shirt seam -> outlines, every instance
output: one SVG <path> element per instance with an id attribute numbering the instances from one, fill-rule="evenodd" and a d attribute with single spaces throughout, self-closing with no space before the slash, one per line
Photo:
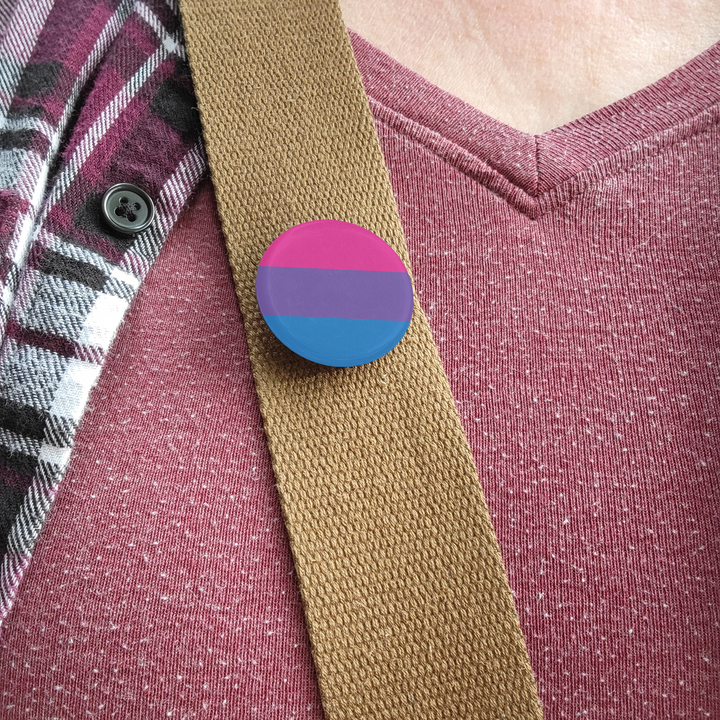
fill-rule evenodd
<path id="1" fill-rule="evenodd" d="M 581 196 L 601 180 L 620 176 L 629 172 L 638 167 L 641 162 L 647 159 L 661 156 L 681 143 L 708 133 L 720 122 L 720 118 L 715 118 L 709 127 L 702 127 L 657 148 L 647 148 L 637 157 L 615 169 L 601 172 L 600 176 L 588 183 L 581 189 L 570 193 L 568 197 L 546 209 L 525 210 L 510 198 L 490 186 L 481 178 L 462 168 L 457 162 L 441 154 L 439 150 L 421 138 L 401 127 L 396 126 L 386 119 L 373 116 L 376 122 L 425 148 L 439 159 L 451 166 L 475 182 L 484 186 L 487 190 L 531 219 L 536 220 L 566 206 L 574 199 Z M 587 173 L 620 154 L 691 122 L 719 107 L 720 102 L 715 101 L 694 114 L 646 137 L 629 143 L 601 159 L 591 163 L 564 180 L 538 195 L 537 190 L 539 183 L 539 151 L 538 136 L 534 135 L 536 154 L 536 178 L 534 195 L 510 179 L 494 165 L 425 125 L 388 106 L 370 95 L 371 104 L 376 104 L 385 111 L 398 116 L 409 123 L 420 126 L 451 145 L 465 155 L 482 164 L 508 184 L 528 198 L 533 205 L 539 205 L 539 199 L 550 197 L 564 187 L 578 181 L 583 173 Z"/>

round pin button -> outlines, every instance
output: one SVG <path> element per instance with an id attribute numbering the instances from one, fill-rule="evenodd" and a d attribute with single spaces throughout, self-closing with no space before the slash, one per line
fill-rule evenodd
<path id="1" fill-rule="evenodd" d="M 134 185 L 126 183 L 120 183 L 109 188 L 103 196 L 101 204 L 102 212 L 105 222 L 116 232 L 123 235 L 134 235 L 147 229 L 152 223 L 155 211 L 153 201 L 146 192 Z"/>
<path id="2" fill-rule="evenodd" d="M 317 220 L 292 227 L 277 238 L 262 256 L 256 279 L 256 293 L 261 312 L 269 328 L 282 343 L 299 355 L 320 364 L 338 367 L 349 367 L 369 363 L 388 353 L 403 337 L 409 326 L 413 310 L 413 291 L 408 271 L 395 251 L 381 238 L 361 226 L 334 220 Z"/>

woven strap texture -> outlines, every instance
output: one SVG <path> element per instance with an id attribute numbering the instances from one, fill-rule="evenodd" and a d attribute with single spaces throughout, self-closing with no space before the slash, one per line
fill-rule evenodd
<path id="1" fill-rule="evenodd" d="M 541 718 L 541 710 L 528 657 L 492 525 L 454 402 L 426 319 L 417 301 L 409 333 L 391 353 L 370 365 L 345 369 L 318 366 L 293 354 L 272 337 L 259 311 L 253 289 L 261 254 L 279 234 L 298 223 L 327 217 L 362 225 L 386 240 L 409 266 L 408 254 L 377 137 L 337 0 L 181 0 L 181 10 L 214 185 L 236 288 L 246 327 L 251 361 L 280 497 L 300 585 L 325 714 L 328 720 L 378 718 L 392 719 Z"/>

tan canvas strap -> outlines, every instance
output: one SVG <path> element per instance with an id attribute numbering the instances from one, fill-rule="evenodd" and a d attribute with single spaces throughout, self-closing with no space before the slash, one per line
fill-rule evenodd
<path id="1" fill-rule="evenodd" d="M 407 250 L 372 120 L 336 0 L 182 0 L 181 8 L 216 195 L 249 344 L 251 360 L 281 502 L 297 571 L 327 720 L 393 719 L 541 718 L 541 712 L 523 638 L 477 474 L 427 322 L 418 302 L 407 337 L 389 355 L 367 366 L 343 369 L 318 366 L 288 352 L 269 332 L 258 309 L 254 289 L 256 270 L 264 250 L 280 233 L 301 222 L 330 217 L 362 225 L 385 239 L 409 265 Z"/>

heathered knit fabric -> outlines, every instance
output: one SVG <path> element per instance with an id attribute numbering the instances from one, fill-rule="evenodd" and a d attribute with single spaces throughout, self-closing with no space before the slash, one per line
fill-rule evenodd
<path id="1" fill-rule="evenodd" d="M 92 0 L 19 1 L 11 5 L 3 3 L 0 45 L 0 627 L 8 613 L 67 464 L 77 426 L 123 316 L 206 164 L 200 146 L 200 131 L 177 11 L 172 3 Z M 137 183 L 156 201 L 154 225 L 137 237 L 117 237 L 101 221 L 100 204 L 104 190 L 119 182 Z"/>
<path id="2" fill-rule="evenodd" d="M 619 103 L 537 138 L 513 131 L 434 88 L 363 42 L 353 38 L 408 240 L 416 287 L 434 332 L 483 481 L 548 718 L 705 718 L 719 715 L 717 395 L 718 235 L 720 228 L 718 46 L 659 83 Z M 161 255 L 113 349 L 79 437 L 77 453 L 4 633 L 1 688 L 6 717 L 136 716 L 274 718 L 321 718 L 310 656 L 222 244 L 206 188 Z M 530 217 L 529 201 L 545 204 L 545 212 Z M 242 442 L 227 442 L 228 427 Z"/>

